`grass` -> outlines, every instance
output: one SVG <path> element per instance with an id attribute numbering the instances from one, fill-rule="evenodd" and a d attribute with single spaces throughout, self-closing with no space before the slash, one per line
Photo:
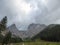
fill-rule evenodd
<path id="1" fill-rule="evenodd" d="M 51 42 L 28 42 L 30 43 L 25 43 L 25 45 L 60 45 L 60 43 L 56 43 L 55 41 L 55 43 Z"/>
<path id="2" fill-rule="evenodd" d="M 60 42 L 22 42 L 22 43 L 14 43 L 14 44 L 10 44 L 10 45 L 60 45 Z M 24 44 L 23 44 L 24 43 Z"/>

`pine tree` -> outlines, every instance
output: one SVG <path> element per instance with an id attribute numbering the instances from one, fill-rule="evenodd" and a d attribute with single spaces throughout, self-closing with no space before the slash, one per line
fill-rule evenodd
<path id="1" fill-rule="evenodd" d="M 2 31 L 6 30 L 7 22 L 7 16 L 6 16 L 1 20 L 0 25 L 0 34 L 1 32 Z"/>
<path id="2" fill-rule="evenodd" d="M 6 44 L 6 45 L 10 42 L 11 36 L 12 35 L 10 31 L 5 35 L 5 36 L 3 40 L 2 45 Z"/>

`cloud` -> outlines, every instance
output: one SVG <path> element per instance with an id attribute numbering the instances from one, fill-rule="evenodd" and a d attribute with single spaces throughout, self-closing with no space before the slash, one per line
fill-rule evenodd
<path id="1" fill-rule="evenodd" d="M 43 9 L 43 12 L 41 13 L 41 16 L 38 16 L 38 18 L 36 17 L 37 19 L 36 19 L 36 22 L 43 23 L 43 24 L 47 24 L 48 25 L 48 24 L 52 24 L 52 23 L 60 23 L 60 21 L 57 21 L 57 20 L 60 20 L 60 0 L 48 0 L 47 3 L 45 4 L 46 8 L 45 9 Z M 46 9 L 47 8 L 47 9 Z"/>
<path id="2" fill-rule="evenodd" d="M 8 18 L 8 25 L 10 25 L 14 23 L 15 23 L 18 28 L 21 29 L 26 29 L 27 28 L 27 24 L 28 25 L 31 23 L 35 23 L 46 24 L 47 25 L 53 23 L 59 23 L 60 21 L 60 0 L 0 0 L 0 20 L 5 16 L 9 17 Z"/>

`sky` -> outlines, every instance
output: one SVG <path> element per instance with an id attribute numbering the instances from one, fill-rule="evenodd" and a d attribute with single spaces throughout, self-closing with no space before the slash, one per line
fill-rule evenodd
<path id="1" fill-rule="evenodd" d="M 29 24 L 33 23 L 46 24 L 46 25 L 53 24 L 60 24 L 60 0 L 0 0 L 0 20 L 5 16 L 9 17 L 8 18 L 8 24 L 7 25 L 9 26 L 13 24 L 17 24 L 16 25 L 19 30 L 25 30 Z"/>

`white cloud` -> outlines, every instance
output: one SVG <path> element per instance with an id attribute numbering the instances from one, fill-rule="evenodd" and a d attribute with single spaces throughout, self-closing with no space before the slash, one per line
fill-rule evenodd
<path id="1" fill-rule="evenodd" d="M 54 22 L 59 23 L 60 21 L 59 22 L 60 18 L 60 0 L 0 0 L 0 18 L 4 17 L 5 15 L 8 16 L 8 25 L 10 25 L 14 23 L 16 24 L 19 29 L 20 29 L 20 25 L 21 26 L 26 25 L 27 28 L 27 24 L 28 25 L 31 23 L 42 23 L 47 24 L 56 23 Z M 24 30 L 25 28 L 25 26 L 24 26 Z"/>

